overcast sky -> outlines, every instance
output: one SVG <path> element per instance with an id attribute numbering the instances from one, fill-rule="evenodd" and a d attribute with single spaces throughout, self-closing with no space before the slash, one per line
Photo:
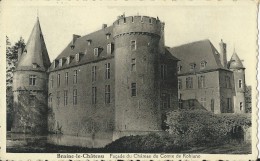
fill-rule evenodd
<path id="1" fill-rule="evenodd" d="M 172 47 L 191 42 L 205 39 L 209 39 L 219 51 L 219 43 L 222 38 L 227 44 L 227 56 L 229 61 L 235 47 L 238 55 L 244 62 L 246 68 L 246 78 L 247 84 L 251 84 L 252 80 L 255 79 L 256 59 L 256 3 L 248 1 L 242 4 L 236 3 L 238 5 L 226 5 L 223 1 L 220 5 L 210 6 L 207 4 L 197 4 L 186 1 L 187 5 L 184 6 L 174 2 L 165 4 L 162 0 L 160 4 L 150 1 L 140 1 L 133 3 L 123 1 L 120 3 L 115 4 L 115 1 L 110 1 L 110 4 L 104 2 L 100 3 L 95 1 L 85 1 L 72 6 L 71 4 L 67 5 L 59 1 L 53 1 L 56 3 L 51 3 L 46 0 L 44 5 L 37 3 L 27 3 L 16 1 L 12 1 L 15 2 L 4 5 L 4 17 L 8 17 L 5 21 L 6 34 L 12 43 L 16 42 L 21 35 L 27 41 L 29 37 L 36 20 L 38 10 L 40 22 L 46 44 L 51 61 L 59 54 L 72 39 L 72 34 L 85 35 L 101 28 L 102 24 L 106 24 L 111 25 L 116 19 L 118 15 L 125 13 L 126 16 L 138 15 L 143 15 L 156 17 L 158 16 L 160 20 L 165 22 L 165 45 Z"/>

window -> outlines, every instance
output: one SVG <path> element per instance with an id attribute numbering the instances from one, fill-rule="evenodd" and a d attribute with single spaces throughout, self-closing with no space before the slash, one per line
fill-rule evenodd
<path id="1" fill-rule="evenodd" d="M 208 63 L 206 61 L 202 61 L 200 65 L 200 68 L 203 69 L 206 67 L 206 63 Z"/>
<path id="2" fill-rule="evenodd" d="M 141 16 L 141 23 L 144 23 L 143 18 L 143 16 Z"/>
<path id="3" fill-rule="evenodd" d="M 182 68 L 182 66 L 180 64 L 178 67 L 178 73 L 180 73 Z"/>
<path id="4" fill-rule="evenodd" d="M 74 89 L 73 92 L 73 105 L 77 105 L 77 89 Z"/>
<path id="5" fill-rule="evenodd" d="M 178 88 L 179 90 L 182 89 L 182 80 L 180 79 L 178 79 Z"/>
<path id="6" fill-rule="evenodd" d="M 167 93 L 162 93 L 161 97 L 162 101 L 162 107 L 163 109 L 170 108 L 170 95 Z"/>
<path id="7" fill-rule="evenodd" d="M 107 39 L 111 38 L 110 37 L 110 33 L 107 33 L 106 36 Z"/>
<path id="8" fill-rule="evenodd" d="M 94 48 L 94 56 L 98 57 L 99 53 L 99 49 L 98 51 L 99 48 Z"/>
<path id="9" fill-rule="evenodd" d="M 231 98 L 227 98 L 227 110 L 230 111 L 231 111 Z"/>
<path id="10" fill-rule="evenodd" d="M 59 62 L 59 67 L 62 67 L 63 63 L 63 59 L 60 59 Z"/>
<path id="11" fill-rule="evenodd" d="M 67 60 L 67 64 L 70 64 L 70 57 L 68 55 Z"/>
<path id="12" fill-rule="evenodd" d="M 204 107 L 206 107 L 206 98 L 201 98 L 201 105 Z"/>
<path id="13" fill-rule="evenodd" d="M 131 41 L 131 42 L 130 46 L 132 51 L 136 50 L 136 41 Z"/>
<path id="14" fill-rule="evenodd" d="M 164 79 L 162 80 L 166 79 L 167 75 L 167 65 L 163 64 L 161 66 L 161 79 Z"/>
<path id="15" fill-rule="evenodd" d="M 125 25 L 126 22 L 126 18 L 123 19 Z"/>
<path id="16" fill-rule="evenodd" d="M 152 23 L 152 19 L 150 17 L 149 22 L 151 25 Z"/>
<path id="17" fill-rule="evenodd" d="M 60 85 L 60 74 L 57 74 L 57 87 L 61 86 Z"/>
<path id="18" fill-rule="evenodd" d="M 110 63 L 106 63 L 105 66 L 106 70 L 105 71 L 105 79 L 110 79 Z"/>
<path id="19" fill-rule="evenodd" d="M 230 77 L 229 76 L 225 76 L 225 87 L 227 88 L 231 88 Z"/>
<path id="20" fill-rule="evenodd" d="M 198 79 L 198 88 L 205 88 L 205 76 L 199 76 Z"/>
<path id="21" fill-rule="evenodd" d="M 214 112 L 214 99 L 211 99 L 211 111 Z"/>
<path id="22" fill-rule="evenodd" d="M 137 59 L 133 58 L 131 60 L 131 71 L 136 71 L 136 60 Z"/>
<path id="23" fill-rule="evenodd" d="M 91 45 L 92 40 L 88 39 L 90 40 L 87 40 L 88 45 Z"/>
<path id="24" fill-rule="evenodd" d="M 242 86 L 242 80 L 240 78 L 238 81 L 239 88 L 242 88 L 243 84 Z"/>
<path id="25" fill-rule="evenodd" d="M 76 84 L 78 79 L 78 70 L 74 70 L 73 83 Z"/>
<path id="26" fill-rule="evenodd" d="M 76 62 L 79 62 L 80 58 L 80 56 L 78 52 L 75 56 L 76 58 Z"/>
<path id="27" fill-rule="evenodd" d="M 51 75 L 50 83 L 50 87 L 53 88 L 54 82 L 54 77 L 55 76 Z"/>
<path id="28" fill-rule="evenodd" d="M 186 80 L 186 88 L 188 89 L 192 89 L 193 87 L 193 78 L 191 77 L 187 77 Z"/>
<path id="29" fill-rule="evenodd" d="M 60 104 L 60 93 L 61 92 L 57 91 L 57 106 L 61 105 Z"/>
<path id="30" fill-rule="evenodd" d="M 108 104 L 110 103 L 110 85 L 105 85 L 105 103 Z"/>
<path id="31" fill-rule="evenodd" d="M 92 104 L 96 104 L 97 100 L 97 87 L 92 87 Z"/>
<path id="32" fill-rule="evenodd" d="M 35 86 L 36 84 L 36 75 L 29 75 L 29 85 Z"/>
<path id="33" fill-rule="evenodd" d="M 137 94 L 137 90 L 136 83 L 131 83 L 131 96 L 136 96 Z"/>
<path id="34" fill-rule="evenodd" d="M 131 21 L 133 24 L 134 20 L 134 17 L 131 17 Z"/>
<path id="35" fill-rule="evenodd" d="M 195 70 L 196 64 L 195 63 L 191 63 L 190 65 L 190 69 L 191 71 Z"/>
<path id="36" fill-rule="evenodd" d="M 107 44 L 107 54 L 111 54 L 111 43 L 109 44 Z"/>
<path id="37" fill-rule="evenodd" d="M 68 104 L 68 91 L 66 89 L 64 92 L 64 106 L 67 106 Z"/>
<path id="38" fill-rule="evenodd" d="M 65 84 L 68 85 L 68 72 L 66 72 L 65 75 Z"/>
<path id="39" fill-rule="evenodd" d="M 96 81 L 96 69 L 97 67 L 96 66 L 92 66 L 92 73 L 91 71 L 92 75 L 92 82 Z"/>

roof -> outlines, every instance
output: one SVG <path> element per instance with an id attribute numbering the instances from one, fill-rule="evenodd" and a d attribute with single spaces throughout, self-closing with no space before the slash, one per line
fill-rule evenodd
<path id="1" fill-rule="evenodd" d="M 210 71 L 220 69 L 224 69 L 226 70 L 222 65 L 219 58 L 219 53 L 209 40 L 207 39 L 208 40 L 203 40 L 190 43 L 175 47 L 169 49 L 169 50 L 172 54 L 174 56 L 180 60 L 181 61 L 177 64 L 181 67 L 181 71 L 178 73 L 181 74 L 192 73 L 197 72 Z M 207 65 L 203 68 L 201 68 L 201 63 L 203 63 L 203 61 Z M 190 68 L 192 64 L 195 64 L 195 68 L 196 69 L 192 70 Z"/>
<path id="2" fill-rule="evenodd" d="M 65 59 L 70 56 L 71 56 L 72 60 L 69 64 L 65 63 L 64 63 L 62 67 L 58 66 L 54 68 L 54 63 L 52 63 L 50 69 L 49 67 L 49 71 L 59 70 L 62 69 L 70 67 L 76 66 L 90 62 L 102 60 L 113 57 L 113 54 L 107 54 L 107 45 L 109 44 L 113 44 L 113 35 L 112 29 L 113 31 L 113 26 L 109 26 L 97 31 L 81 37 L 79 35 L 77 39 L 72 39 L 65 48 L 57 57 L 54 61 L 56 60 L 57 61 L 61 59 Z M 100 50 L 98 57 L 94 56 L 94 48 L 100 48 L 99 52 Z M 81 53 L 81 57 L 79 62 L 76 62 L 75 55 L 79 53 Z M 110 35 L 109 39 L 107 39 L 107 35 Z M 74 48 L 70 48 L 72 44 Z M 90 41 L 90 45 L 88 44 Z"/>
<path id="3" fill-rule="evenodd" d="M 18 62 L 16 71 L 17 70 L 33 70 L 46 71 L 50 65 L 50 62 L 47 50 L 43 36 L 40 25 L 39 19 L 37 16 L 37 20 L 32 31 L 27 43 L 24 49 L 20 59 Z"/>
<path id="4" fill-rule="evenodd" d="M 240 59 L 234 50 L 233 56 L 232 54 L 230 61 L 229 62 L 229 69 L 245 69 Z"/>

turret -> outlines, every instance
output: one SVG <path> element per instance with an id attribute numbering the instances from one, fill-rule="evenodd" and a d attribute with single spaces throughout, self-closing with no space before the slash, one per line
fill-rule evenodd
<path id="1" fill-rule="evenodd" d="M 242 63 L 235 50 L 229 62 L 229 68 L 232 72 L 233 70 L 234 80 L 235 93 L 234 98 L 234 112 L 237 113 L 245 113 L 245 86 L 246 88 L 245 79 L 245 69 Z"/>
<path id="2" fill-rule="evenodd" d="M 38 17 L 24 50 L 19 49 L 19 56 L 17 65 L 14 73 L 13 82 L 14 104 L 14 119 L 12 127 L 12 132 L 27 133 L 45 133 L 47 129 L 47 89 L 48 77 L 47 70 L 50 65 L 50 61 L 44 40 L 40 25 Z"/>
<path id="3" fill-rule="evenodd" d="M 161 34 L 161 29 L 162 25 L 160 20 L 152 17 L 142 16 L 135 16 L 131 17 L 119 16 L 117 20 L 113 24 L 114 27 L 113 32 L 115 44 L 115 71 L 116 75 L 115 82 L 115 132 L 114 139 L 115 139 L 126 134 L 134 134 L 137 132 L 145 132 L 161 130 L 161 122 L 159 106 L 159 85 L 158 81 L 159 73 L 159 45 Z"/>
<path id="4" fill-rule="evenodd" d="M 226 46 L 226 42 L 225 44 L 221 38 L 221 42 L 219 43 L 220 47 L 220 59 L 221 63 L 225 69 L 226 67 L 227 69 L 227 59 Z"/>

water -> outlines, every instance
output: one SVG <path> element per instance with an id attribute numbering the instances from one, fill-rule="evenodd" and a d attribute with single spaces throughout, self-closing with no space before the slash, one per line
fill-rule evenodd
<path id="1" fill-rule="evenodd" d="M 48 144 L 62 146 L 67 146 L 69 147 L 74 146 L 78 147 L 97 148 L 101 148 L 108 144 L 112 142 L 112 139 L 96 138 L 93 139 L 88 137 L 73 136 L 57 134 L 51 134 L 39 136 L 39 135 L 24 134 L 12 133 L 7 133 L 7 149 L 15 149 L 15 151 L 19 152 L 19 150 L 24 151 L 31 149 L 35 149 L 40 151 L 46 149 L 46 145 Z"/>

